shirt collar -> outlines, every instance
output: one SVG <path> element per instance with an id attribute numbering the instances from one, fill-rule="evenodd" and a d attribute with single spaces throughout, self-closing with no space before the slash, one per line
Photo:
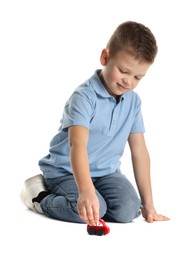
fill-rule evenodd
<path id="1" fill-rule="evenodd" d="M 101 70 L 96 70 L 92 77 L 89 79 L 91 80 L 89 80 L 92 86 L 96 93 L 102 97 L 107 98 L 113 98 L 108 92 L 105 87 L 104 85 L 100 79 L 98 75 L 99 75 L 100 71 Z M 122 95 L 120 100 L 123 100 L 125 94 Z"/>

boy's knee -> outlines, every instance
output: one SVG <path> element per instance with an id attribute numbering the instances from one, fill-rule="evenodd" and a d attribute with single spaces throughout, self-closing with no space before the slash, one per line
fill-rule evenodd
<path id="1" fill-rule="evenodd" d="M 121 218 L 117 220 L 120 222 L 127 223 L 131 222 L 135 219 L 140 216 L 141 212 L 141 204 L 139 203 L 134 203 L 136 204 L 132 204 L 125 209 L 124 214 L 122 214 L 118 217 Z"/>
<path id="2" fill-rule="evenodd" d="M 134 200 L 136 201 L 131 200 L 127 202 L 124 204 L 117 205 L 108 212 L 107 213 L 107 218 L 110 220 L 115 222 L 126 223 L 132 222 L 133 220 L 140 216 L 141 212 L 141 204 L 140 200 Z"/>
<path id="3" fill-rule="evenodd" d="M 97 193 L 97 194 L 99 201 L 100 208 L 99 213 L 101 219 L 106 213 L 107 211 L 107 205 L 105 201 L 102 197 L 102 196 Z"/>

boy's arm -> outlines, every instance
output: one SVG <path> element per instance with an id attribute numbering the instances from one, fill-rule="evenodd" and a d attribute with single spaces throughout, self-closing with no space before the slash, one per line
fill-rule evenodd
<path id="1" fill-rule="evenodd" d="M 143 133 L 137 133 L 135 134 L 130 134 L 128 140 L 129 145 L 131 150 L 132 161 L 134 172 L 135 178 L 137 185 L 138 190 L 141 198 L 143 207 L 142 210 L 142 214 L 145 219 L 149 222 L 157 221 L 168 220 L 169 218 L 157 213 L 154 207 L 151 184 L 150 171 L 150 159 L 148 151 L 145 142 Z"/>
<path id="2" fill-rule="evenodd" d="M 70 154 L 71 164 L 76 183 L 78 188 L 79 196 L 77 207 L 78 207 L 78 212 L 83 221 L 90 225 L 94 225 L 98 222 L 99 218 L 99 204 L 98 199 L 96 195 L 94 186 L 91 178 L 90 173 L 88 158 L 87 147 L 89 135 L 89 131 L 86 127 L 78 126 L 72 126 L 68 128 L 68 133 L 70 148 Z"/>

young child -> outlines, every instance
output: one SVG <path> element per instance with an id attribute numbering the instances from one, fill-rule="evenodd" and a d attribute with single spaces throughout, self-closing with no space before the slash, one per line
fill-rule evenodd
<path id="1" fill-rule="evenodd" d="M 157 53 L 157 46 L 155 38 L 150 29 L 137 22 L 128 21 L 120 24 L 111 37 L 105 49 L 101 52 L 100 61 L 103 68 L 97 71 L 87 80 L 76 89 L 65 105 L 59 131 L 50 142 L 49 154 L 38 162 L 43 175 L 39 174 L 25 181 L 21 195 L 21 199 L 26 206 L 36 212 L 42 213 L 51 218 L 66 221 L 84 223 L 95 225 L 100 218 L 109 221 L 126 223 L 130 222 L 142 214 L 147 222 L 168 220 L 168 218 L 156 212 L 153 201 L 150 174 L 150 160 L 144 137 L 144 125 L 141 112 L 141 102 L 139 97 L 134 91 L 138 84 L 145 75 L 148 69 L 153 62 Z M 139 196 L 127 177 L 120 172 L 120 160 L 127 142 L 130 148 L 134 174 L 138 190 Z"/>

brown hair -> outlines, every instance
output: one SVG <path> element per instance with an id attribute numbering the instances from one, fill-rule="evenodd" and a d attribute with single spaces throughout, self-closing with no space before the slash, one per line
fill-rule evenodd
<path id="1" fill-rule="evenodd" d="M 109 49 L 110 53 L 110 57 L 115 55 L 118 52 L 122 50 L 134 57 L 134 58 L 140 62 L 142 62 L 153 63 L 156 56 L 158 50 L 156 40 L 150 29 L 142 24 L 135 22 L 131 21 L 127 21 L 119 25 L 111 37 L 107 45 L 108 50 Z"/>

